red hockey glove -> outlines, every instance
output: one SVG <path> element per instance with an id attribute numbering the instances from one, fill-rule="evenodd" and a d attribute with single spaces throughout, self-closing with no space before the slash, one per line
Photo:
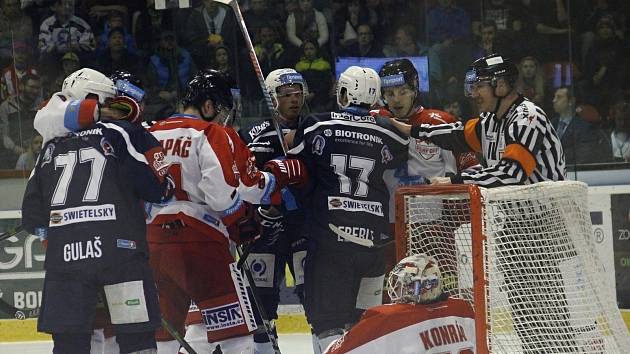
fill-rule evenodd
<path id="1" fill-rule="evenodd" d="M 117 119 L 126 120 L 135 123 L 140 123 L 142 115 L 142 110 L 139 104 L 133 99 L 129 97 L 125 96 L 117 96 L 112 99 L 109 104 L 109 108 L 117 110 L 122 113 L 122 117 Z M 101 117 L 104 118 L 109 118 L 107 117 Z"/>
<path id="2" fill-rule="evenodd" d="M 272 173 L 276 178 L 276 183 L 277 187 L 276 190 L 279 190 L 289 185 L 300 188 L 306 186 L 308 179 L 308 173 L 303 162 L 297 159 L 286 159 L 282 160 L 278 159 L 273 159 L 264 164 L 264 170 Z"/>
<path id="3" fill-rule="evenodd" d="M 238 244 L 248 243 L 257 240 L 260 236 L 260 230 L 259 223 L 255 214 L 256 212 L 255 207 L 248 203 L 244 203 L 245 212 L 243 216 L 234 223 L 227 226 L 228 233 L 230 238 L 231 239 Z"/>

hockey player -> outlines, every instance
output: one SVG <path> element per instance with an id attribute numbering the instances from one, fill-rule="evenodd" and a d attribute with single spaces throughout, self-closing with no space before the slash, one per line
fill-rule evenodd
<path id="1" fill-rule="evenodd" d="M 386 213 L 388 209 L 389 196 L 383 180 L 383 170 L 397 167 L 407 159 L 407 140 L 394 131 L 390 130 L 385 120 L 378 120 L 369 114 L 369 110 L 376 101 L 380 91 L 380 79 L 373 69 L 351 66 L 340 75 L 337 88 L 337 101 L 341 110 L 337 112 L 312 114 L 301 123 L 295 135 L 293 148 L 290 153 L 298 156 L 306 165 L 311 179 L 309 188 L 304 190 L 305 196 L 301 198 L 306 215 L 306 228 L 309 234 L 309 245 L 305 267 L 305 307 L 307 318 L 313 329 L 315 353 L 319 353 L 343 334 L 344 329 L 358 320 L 362 311 L 381 302 L 384 273 L 384 254 L 382 245 L 392 240 Z M 273 169 L 277 161 L 272 160 L 265 165 Z M 335 301 L 330 301 L 330 294 L 335 294 Z"/>
<path id="2" fill-rule="evenodd" d="M 428 124 L 435 125 L 451 123 L 458 121 L 451 115 L 444 111 L 423 107 L 419 101 L 420 95 L 418 73 L 413 64 L 408 58 L 390 60 L 385 63 L 378 73 L 381 78 L 381 97 L 386 107 L 371 112 L 374 116 L 393 117 L 412 125 Z M 428 184 L 433 177 L 442 177 L 479 166 L 477 159 L 474 152 L 463 152 L 457 153 L 444 149 L 424 139 L 409 139 L 409 158 L 407 162 L 395 170 L 386 171 L 385 179 L 390 195 L 390 204 L 389 213 L 390 223 L 394 222 L 395 205 L 394 198 L 396 189 L 401 186 Z M 442 259 L 441 268 L 447 273 L 454 273 L 457 269 L 457 265 L 454 232 L 459 225 L 450 224 L 446 225 L 440 221 L 440 212 L 433 215 L 427 215 L 422 225 L 417 225 L 418 230 L 434 238 L 440 238 L 444 245 L 450 245 L 438 251 L 452 255 L 447 259 Z M 395 263 L 392 250 L 388 259 L 389 270 Z"/>
<path id="3" fill-rule="evenodd" d="M 237 157 L 248 152 L 234 150 L 239 144 L 231 138 L 223 127 L 211 121 L 218 115 L 227 115 L 233 103 L 229 84 L 218 71 L 208 70 L 198 73 L 189 84 L 182 102 L 185 111 L 153 124 L 149 130 L 164 146 L 167 161 L 172 164 L 176 184 L 175 199 L 166 203 L 147 206 L 149 247 L 151 251 L 151 264 L 154 270 L 160 296 L 160 304 L 165 318 L 181 331 L 192 298 L 199 308 L 204 322 L 201 326 L 204 338 L 197 338 L 189 343 L 200 353 L 211 353 L 219 343 L 223 352 L 253 352 L 253 340 L 249 333 L 256 328 L 251 305 L 244 289 L 244 285 L 229 250 L 230 242 L 229 237 L 238 234 L 227 229 L 237 224 L 245 214 L 244 199 L 259 204 L 270 204 L 273 194 L 292 182 L 297 175 L 287 168 L 291 161 L 283 162 L 284 170 L 273 171 L 277 174 L 258 171 L 252 161 Z M 157 336 L 159 353 L 177 353 L 179 346 L 165 331 L 158 330 Z M 249 162 L 250 166 L 237 166 Z"/>
<path id="4" fill-rule="evenodd" d="M 279 295 L 281 283 L 284 279 L 285 270 L 287 263 L 295 281 L 295 292 L 303 303 L 303 288 L 304 277 L 303 264 L 306 254 L 306 243 L 303 212 L 299 210 L 289 190 L 285 189 L 283 193 L 285 201 L 280 207 L 271 209 L 264 206 L 257 208 L 261 222 L 261 232 L 265 235 L 255 242 L 248 258 L 250 268 L 261 271 L 254 273 L 258 293 L 263 302 L 266 313 L 271 319 L 277 319 L 277 310 L 280 299 Z M 296 129 L 306 94 L 304 78 L 294 69 L 285 68 L 272 71 L 265 80 L 266 87 L 279 114 L 281 127 L 284 134 Z M 239 135 L 255 156 L 257 167 L 262 170 L 265 162 L 284 155 L 271 118 L 255 123 L 251 126 L 240 130 Z M 255 338 L 257 350 L 262 354 L 272 352 L 271 345 L 266 334 L 257 334 Z"/>
<path id="5" fill-rule="evenodd" d="M 393 304 L 383 305 L 371 308 L 364 313 L 359 322 L 339 339 L 328 347 L 326 354 L 351 354 L 412 353 L 416 354 L 433 353 L 452 353 L 471 354 L 476 352 L 474 313 L 470 304 L 466 300 L 451 298 L 442 289 L 441 272 L 435 259 L 425 254 L 420 254 L 404 258 L 395 266 L 388 279 L 388 292 Z"/>
<path id="6" fill-rule="evenodd" d="M 394 124 L 402 131 L 414 138 L 429 140 L 443 148 L 455 151 L 475 151 L 481 153 L 485 160 L 485 167 L 475 171 L 464 171 L 450 177 L 437 177 L 432 182 L 437 184 L 460 183 L 472 183 L 487 187 L 535 183 L 543 181 L 557 181 L 566 179 L 565 160 L 560 140 L 543 110 L 517 92 L 515 85 L 518 73 L 516 66 L 509 60 L 496 54 L 474 60 L 465 78 L 465 93 L 475 101 L 481 112 L 480 117 L 471 119 L 464 124 L 459 122 L 434 126 L 425 124 L 413 126 L 393 120 Z M 544 247 L 521 247 L 516 255 L 514 250 L 505 250 L 505 257 L 517 257 L 522 261 L 519 267 L 506 268 L 504 276 L 509 300 L 512 305 L 514 327 L 525 347 L 542 353 L 552 348 L 566 347 L 576 348 L 574 331 L 568 320 L 568 312 L 564 318 L 554 318 L 542 309 L 525 309 L 520 302 L 538 303 L 553 302 L 561 308 L 566 308 L 566 296 L 554 287 L 527 284 L 525 274 L 537 273 L 538 285 L 547 282 L 553 284 L 562 281 L 559 277 L 558 261 L 545 257 Z M 499 239 L 527 244 L 529 240 L 538 244 L 546 240 L 539 240 L 539 234 L 545 226 L 533 214 L 505 211 L 504 229 L 497 232 L 504 234 Z M 553 330 L 541 330 L 527 323 L 524 318 L 553 326 Z M 545 247 L 554 247 L 554 240 L 550 239 Z M 523 205 L 524 209 L 535 206 Z"/>
<path id="7" fill-rule="evenodd" d="M 97 123 L 87 129 L 50 141 L 44 146 L 29 180 L 23 201 L 23 224 L 26 230 L 47 240 L 44 289 L 41 312 L 38 321 L 38 330 L 52 334 L 54 343 L 53 353 L 90 353 L 90 342 L 98 292 L 103 293 L 116 334 L 121 353 L 156 353 L 154 330 L 160 326 L 160 315 L 157 293 L 148 260 L 145 223 L 141 200 L 159 202 L 170 198 L 167 177 L 168 164 L 164 160 L 164 153 L 157 140 L 141 127 L 125 121 Z M 112 92 L 114 88 L 103 84 L 104 92 Z"/>

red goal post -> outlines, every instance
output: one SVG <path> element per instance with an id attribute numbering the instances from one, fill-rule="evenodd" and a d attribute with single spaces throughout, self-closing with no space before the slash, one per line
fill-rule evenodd
<path id="1" fill-rule="evenodd" d="M 397 261 L 411 254 L 426 253 L 436 258 L 441 269 L 444 287 L 451 296 L 469 301 L 475 312 L 477 353 L 518 353 L 522 352 L 567 353 L 630 353 L 630 337 L 616 305 L 614 287 L 604 275 L 606 271 L 598 256 L 592 236 L 587 197 L 588 186 L 580 182 L 564 181 L 487 189 L 472 185 L 449 185 L 400 187 L 396 193 L 396 216 L 395 225 Z"/>

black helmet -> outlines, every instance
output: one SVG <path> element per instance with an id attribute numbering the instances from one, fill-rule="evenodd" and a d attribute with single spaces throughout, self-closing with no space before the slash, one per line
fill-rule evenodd
<path id="1" fill-rule="evenodd" d="M 477 82 L 489 82 L 493 88 L 496 87 L 498 78 L 504 78 L 513 88 L 518 76 L 518 70 L 515 64 L 510 59 L 505 58 L 498 54 L 493 54 L 488 56 L 477 59 L 471 64 L 465 78 L 465 93 L 468 98 L 472 93 L 472 85 Z"/>
<path id="2" fill-rule="evenodd" d="M 233 99 L 231 91 L 231 85 L 228 79 L 219 71 L 212 69 L 206 69 L 198 72 L 189 82 L 184 96 L 182 99 L 182 103 L 185 108 L 191 106 L 200 109 L 201 105 L 208 99 L 212 101 L 218 111 L 222 107 L 230 110 L 233 106 Z"/>
<path id="3" fill-rule="evenodd" d="M 409 59 L 404 58 L 400 59 L 397 59 L 386 62 L 380 70 L 379 75 L 381 78 L 381 89 L 402 85 L 406 83 L 417 91 L 419 83 L 418 73 L 412 62 Z"/>
<path id="4" fill-rule="evenodd" d="M 139 102 L 143 100 L 145 96 L 142 83 L 139 77 L 135 75 L 130 72 L 123 70 L 117 70 L 108 76 L 114 83 L 116 87 L 118 95 L 122 95 L 130 97 Z"/>

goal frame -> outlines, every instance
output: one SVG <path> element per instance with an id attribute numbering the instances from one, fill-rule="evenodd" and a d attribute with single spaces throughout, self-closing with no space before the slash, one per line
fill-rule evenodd
<path id="1" fill-rule="evenodd" d="M 417 185 L 398 188 L 395 194 L 395 223 L 396 263 L 407 255 L 407 243 L 405 238 L 397 236 L 406 234 L 407 216 L 405 209 L 405 196 L 417 195 L 468 194 L 470 202 L 470 217 L 472 240 L 473 298 L 474 296 L 473 309 L 475 314 L 476 352 L 480 354 L 490 354 L 489 346 L 485 335 L 479 335 L 488 332 L 489 328 L 486 305 L 487 297 L 486 291 L 488 283 L 485 276 L 484 267 L 486 263 L 485 244 L 486 238 L 483 232 L 482 193 L 478 186 L 474 185 Z"/>

